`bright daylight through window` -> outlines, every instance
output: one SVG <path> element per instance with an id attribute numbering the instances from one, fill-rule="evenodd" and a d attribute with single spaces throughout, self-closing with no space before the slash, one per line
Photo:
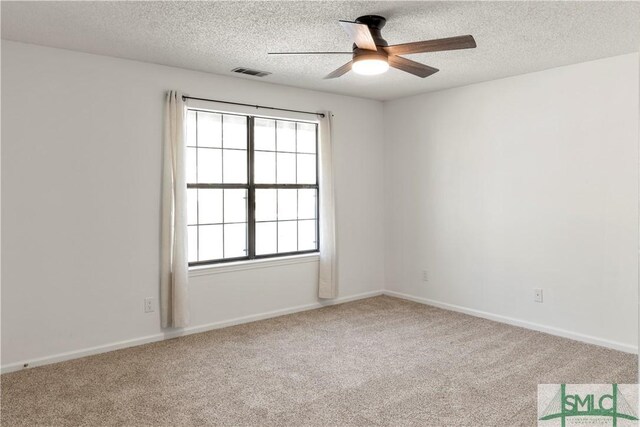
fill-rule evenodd
<path id="1" fill-rule="evenodd" d="M 187 113 L 187 152 L 188 240 L 189 266 L 288 255 L 318 251 L 317 123 L 281 120 L 189 109 Z"/>

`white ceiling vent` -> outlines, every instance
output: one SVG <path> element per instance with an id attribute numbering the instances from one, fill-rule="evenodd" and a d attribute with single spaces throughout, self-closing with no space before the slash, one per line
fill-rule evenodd
<path id="1" fill-rule="evenodd" d="M 233 69 L 230 71 L 237 73 L 245 74 L 258 77 L 264 77 L 271 74 L 270 72 L 255 70 L 246 68 L 238 67 Z"/>

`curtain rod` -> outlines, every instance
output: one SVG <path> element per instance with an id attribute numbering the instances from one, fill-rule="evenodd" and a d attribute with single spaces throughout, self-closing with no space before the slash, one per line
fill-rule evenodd
<path id="1" fill-rule="evenodd" d="M 191 99 L 192 100 L 206 101 L 226 104 L 235 105 L 254 107 L 257 109 L 268 109 L 289 112 L 308 114 L 319 116 L 324 118 L 325 114 L 321 113 L 305 111 L 288 109 L 250 104 L 226 101 L 211 99 L 195 97 L 186 96 L 182 96 L 183 100 Z"/>

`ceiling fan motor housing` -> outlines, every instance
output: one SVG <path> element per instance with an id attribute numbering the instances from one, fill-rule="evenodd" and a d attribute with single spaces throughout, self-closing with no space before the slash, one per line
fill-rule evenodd
<path id="1" fill-rule="evenodd" d="M 360 17 L 355 20 L 356 23 L 363 24 L 368 26 L 371 34 L 374 41 L 377 46 L 388 46 L 388 43 L 382 38 L 381 33 L 381 29 L 385 26 L 386 22 L 386 18 L 378 15 L 366 15 Z"/>
<path id="2" fill-rule="evenodd" d="M 377 51 L 358 48 L 354 43 L 353 48 L 353 61 L 356 62 L 364 60 L 380 60 L 387 61 L 388 57 L 387 52 L 382 48 L 388 46 L 388 43 L 382 37 L 381 30 L 386 23 L 386 18 L 378 15 L 366 15 L 360 17 L 355 20 L 356 23 L 367 25 L 370 31 L 372 37 L 377 47 Z"/>

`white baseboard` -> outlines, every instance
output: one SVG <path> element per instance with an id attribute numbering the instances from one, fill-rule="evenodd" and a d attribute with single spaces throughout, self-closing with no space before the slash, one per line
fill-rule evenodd
<path id="1" fill-rule="evenodd" d="M 382 295 L 383 291 L 379 290 L 328 300 L 322 300 L 318 302 L 267 312 L 201 325 L 188 327 L 183 329 L 150 335 L 146 336 L 73 351 L 58 354 L 9 364 L 1 366 L 0 370 L 2 374 L 29 368 L 51 364 L 126 348 L 183 336 L 266 319 L 324 307 L 376 296 Z"/>
<path id="2" fill-rule="evenodd" d="M 562 329 L 539 324 L 510 317 L 495 314 L 465 307 L 447 303 L 388 290 L 384 290 L 383 294 L 390 296 L 412 301 L 419 303 L 466 314 L 473 316 L 495 321 L 545 333 L 600 346 L 628 353 L 638 354 L 638 347 L 623 343 L 583 334 Z"/>

